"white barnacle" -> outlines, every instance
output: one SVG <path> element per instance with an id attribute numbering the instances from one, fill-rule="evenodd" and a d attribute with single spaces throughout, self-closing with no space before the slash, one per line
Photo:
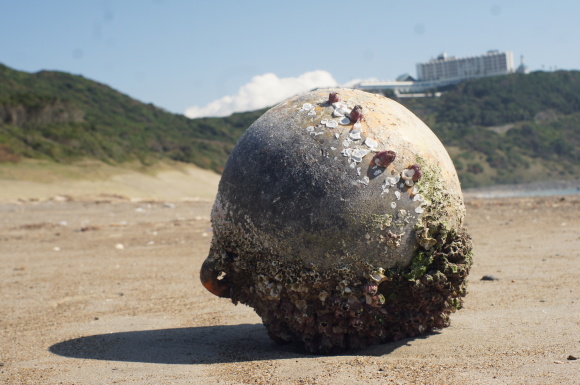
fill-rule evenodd
<path id="1" fill-rule="evenodd" d="M 314 105 L 313 105 L 310 103 L 304 103 L 301 108 L 301 110 L 305 111 L 309 111 L 313 109 L 314 109 Z"/>
<path id="2" fill-rule="evenodd" d="M 342 125 L 346 125 L 350 124 L 350 119 L 347 117 L 341 117 L 343 118 L 339 119 L 339 123 Z"/>
<path id="3" fill-rule="evenodd" d="M 305 128 L 307 129 L 306 130 L 310 132 L 313 132 L 315 128 L 314 126 L 309 126 Z"/>
<path id="4" fill-rule="evenodd" d="M 272 299 L 276 299 L 279 297 L 282 286 L 283 285 L 278 285 L 270 284 L 270 290 L 269 297 Z"/>
<path id="5" fill-rule="evenodd" d="M 375 150 L 379 143 L 375 140 L 369 137 L 368 136 L 365 140 L 364 144 L 368 146 L 370 149 L 374 151 Z"/>
<path id="6" fill-rule="evenodd" d="M 399 210 L 399 211 L 397 215 L 399 219 L 404 219 L 407 215 L 407 211 L 403 209 Z"/>
<path id="7" fill-rule="evenodd" d="M 308 112 L 308 116 L 314 116 L 316 115 L 316 111 L 317 110 L 313 109 Z"/>
<path id="8" fill-rule="evenodd" d="M 345 147 L 349 147 L 351 142 L 349 139 L 345 139 L 342 143 L 343 146 Z"/>
<path id="9" fill-rule="evenodd" d="M 359 167 L 356 168 L 357 171 L 357 175 L 360 176 L 361 174 L 361 168 Z"/>
<path id="10" fill-rule="evenodd" d="M 350 168 L 355 169 L 356 167 L 356 161 L 355 163 L 354 161 L 350 163 L 349 166 Z"/>
<path id="11" fill-rule="evenodd" d="M 334 109 L 348 109 L 348 107 L 346 103 L 342 102 L 336 102 L 331 104 L 336 108 Z"/>
<path id="12" fill-rule="evenodd" d="M 389 183 L 385 180 L 385 181 L 381 186 L 381 187 L 383 191 L 383 193 L 385 193 L 389 192 L 389 188 L 391 187 Z"/>
<path id="13" fill-rule="evenodd" d="M 415 201 L 422 202 L 423 200 L 423 196 L 421 194 L 417 194 L 413 197 L 413 201 Z"/>
<path id="14" fill-rule="evenodd" d="M 339 133 L 335 133 L 334 135 L 337 140 L 340 136 L 340 134 Z"/>
<path id="15" fill-rule="evenodd" d="M 338 126 L 338 122 L 335 120 L 330 120 L 325 123 L 326 127 L 331 128 L 336 128 Z"/>
<path id="16" fill-rule="evenodd" d="M 331 146 L 330 149 L 331 150 L 333 151 L 337 149 L 336 148 Z"/>
<path id="17" fill-rule="evenodd" d="M 395 191 L 394 194 L 397 200 L 400 200 L 401 196 L 401 193 L 399 191 Z"/>
<path id="18" fill-rule="evenodd" d="M 361 139 L 361 133 L 362 129 L 360 123 L 358 122 L 354 124 L 352 129 L 349 134 L 349 137 L 354 140 L 358 140 Z"/>
<path id="19" fill-rule="evenodd" d="M 370 180 L 369 179 L 366 175 L 362 180 L 358 180 L 357 182 L 364 185 L 368 185 Z"/>
<path id="20" fill-rule="evenodd" d="M 399 175 L 395 175 L 395 176 L 387 178 L 385 182 L 392 186 L 396 185 L 397 183 L 400 179 Z"/>
<path id="21" fill-rule="evenodd" d="M 348 148 L 346 148 L 341 151 L 341 154 L 346 157 L 350 157 L 352 154 L 352 149 Z"/>
<path id="22" fill-rule="evenodd" d="M 411 187 L 415 184 L 414 183 L 412 179 L 406 179 L 408 180 L 404 180 L 406 181 L 404 182 L 406 186 Z"/>
<path id="23" fill-rule="evenodd" d="M 396 202 L 392 201 L 394 202 L 391 202 L 390 207 L 393 209 L 395 209 L 397 205 Z"/>
<path id="24" fill-rule="evenodd" d="M 406 169 L 402 171 L 401 176 L 404 180 L 407 180 L 412 179 L 415 173 L 415 170 L 411 168 L 412 169 Z"/>
<path id="25" fill-rule="evenodd" d="M 359 148 L 355 149 L 354 149 L 352 153 L 353 155 L 354 156 L 362 158 L 367 155 L 370 151 L 365 149 Z"/>
<path id="26" fill-rule="evenodd" d="M 414 211 L 419 214 L 423 213 L 424 210 L 423 207 L 419 206 L 417 207 L 416 207 Z"/>
<path id="27" fill-rule="evenodd" d="M 342 106 L 344 107 L 339 107 L 341 112 L 346 116 L 350 115 L 351 110 L 349 110 L 351 109 L 347 107 L 349 106 Z"/>
<path id="28" fill-rule="evenodd" d="M 333 111 L 333 117 L 344 117 L 348 112 L 347 110 L 339 107 L 340 108 L 335 108 Z"/>
<path id="29" fill-rule="evenodd" d="M 380 268 L 378 270 L 374 271 L 370 274 L 370 278 L 374 281 L 378 283 L 379 283 L 386 279 L 386 277 L 384 274 L 384 269 Z"/>
<path id="30" fill-rule="evenodd" d="M 351 131 L 349 134 L 349 138 L 353 140 L 357 140 L 361 139 L 361 135 L 360 131 Z"/>
<path id="31" fill-rule="evenodd" d="M 325 125 L 329 122 L 328 121 L 327 119 L 322 119 L 320 123 L 320 124 Z"/>

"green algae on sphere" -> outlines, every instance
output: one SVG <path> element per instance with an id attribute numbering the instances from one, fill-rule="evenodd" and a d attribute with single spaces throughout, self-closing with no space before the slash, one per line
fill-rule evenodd
<path id="1" fill-rule="evenodd" d="M 294 97 L 270 109 L 245 132 L 230 155 L 222 176 L 212 213 L 213 237 L 210 253 L 201 270 L 201 281 L 211 293 L 254 307 L 274 341 L 300 343 L 310 352 L 332 353 L 417 335 L 449 325 L 449 314 L 461 306 L 471 261 L 471 241 L 464 228 L 465 210 L 457 174 L 445 149 L 430 129 L 406 108 L 387 98 L 351 89 L 322 89 Z M 376 155 L 386 151 L 393 152 L 392 161 L 376 165 Z"/>

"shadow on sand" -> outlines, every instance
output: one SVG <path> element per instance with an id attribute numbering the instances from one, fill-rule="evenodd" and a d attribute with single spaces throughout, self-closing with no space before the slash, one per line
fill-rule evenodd
<path id="1" fill-rule="evenodd" d="M 297 358 L 310 356 L 293 344 L 280 346 L 272 342 L 261 324 L 243 324 L 152 330 L 121 332 L 80 337 L 54 344 L 48 350 L 57 355 L 74 358 L 115 361 L 167 364 L 209 364 Z M 378 356 L 387 354 L 402 346 L 409 344 L 413 339 L 406 339 L 397 342 L 369 347 L 361 350 L 347 352 L 342 355 L 355 355 Z"/>

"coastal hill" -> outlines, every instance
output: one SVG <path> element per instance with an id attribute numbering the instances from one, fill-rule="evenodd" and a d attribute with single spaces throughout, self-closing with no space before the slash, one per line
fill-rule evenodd
<path id="1" fill-rule="evenodd" d="M 153 164 L 163 158 L 194 164 L 202 168 L 221 172 L 229 153 L 243 132 L 263 111 L 232 115 L 225 118 L 205 118 L 192 120 L 181 115 L 170 113 L 151 104 L 142 103 L 107 86 L 80 76 L 61 72 L 45 71 L 30 73 L 13 70 L 0 64 L 0 162 L 10 161 L 15 162 L 25 158 L 45 159 L 63 163 L 89 158 L 95 159 L 111 164 L 137 161 L 145 165 Z"/>
<path id="2" fill-rule="evenodd" d="M 166 160 L 189 163 L 220 173 L 238 138 L 265 110 L 234 114 L 228 117 L 192 119 L 168 112 L 151 104 L 142 103 L 107 86 L 77 75 L 52 71 L 30 73 L 14 70 L 0 64 L 0 163 L 16 164 L 33 158 L 65 165 L 90 159 L 114 166 L 130 163 L 150 166 Z M 441 97 L 405 98 L 398 101 L 413 111 L 433 129 L 451 154 L 464 187 L 531 182 L 541 180 L 568 180 L 580 178 L 580 71 L 558 71 L 511 75 L 467 81 L 446 90 Z"/>
<path id="3" fill-rule="evenodd" d="M 554 72 L 535 72 L 528 74 L 514 74 L 467 81 L 447 90 L 440 98 L 425 98 L 403 99 L 399 101 L 415 113 L 432 128 L 450 152 L 464 187 L 472 187 L 484 185 L 524 183 L 543 180 L 570 180 L 580 178 L 580 71 L 558 71 Z"/>

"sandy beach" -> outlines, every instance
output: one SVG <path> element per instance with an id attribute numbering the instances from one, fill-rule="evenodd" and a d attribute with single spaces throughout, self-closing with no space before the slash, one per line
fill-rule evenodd
<path id="1" fill-rule="evenodd" d="M 0 384 L 441 384 L 580 384 L 580 349 L 580 195 L 490 199 L 467 195 L 467 226 L 475 244 L 475 258 L 464 308 L 451 316 L 451 326 L 436 333 L 334 356 L 303 355 L 294 346 L 277 346 L 268 337 L 259 317 L 249 308 L 213 296 L 199 284 L 198 271 L 209 250 L 212 233 L 209 217 L 218 177 L 178 174 L 159 176 L 116 178 L 113 185 L 91 180 L 90 184 L 0 181 Z M 128 182 L 134 189 L 121 190 Z M 480 280 L 490 274 L 494 280 Z"/>

